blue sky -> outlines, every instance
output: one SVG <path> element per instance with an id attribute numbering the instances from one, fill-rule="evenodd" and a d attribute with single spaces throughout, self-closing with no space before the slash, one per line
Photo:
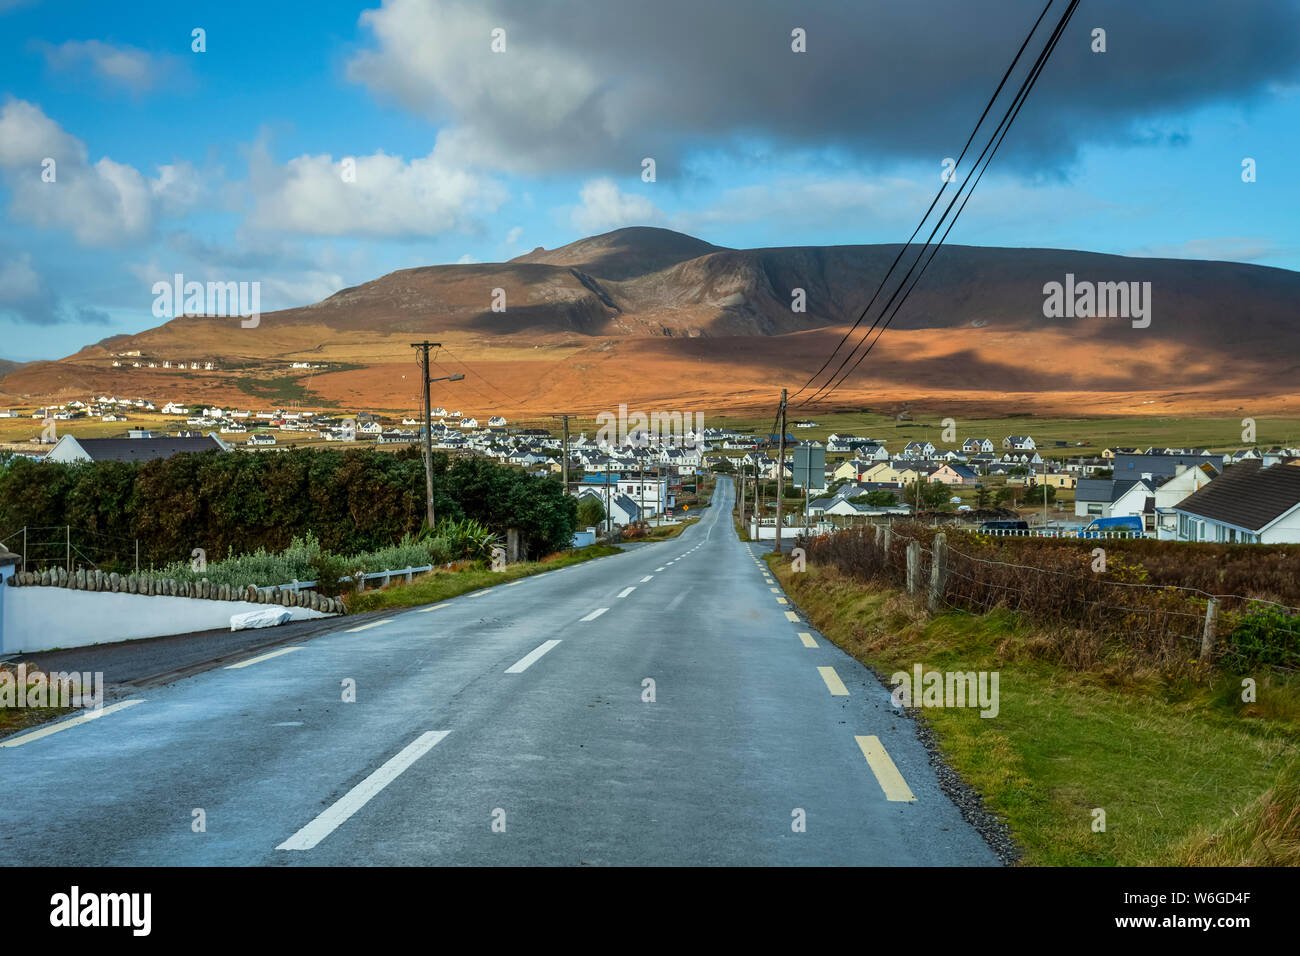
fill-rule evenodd
<path id="1" fill-rule="evenodd" d="M 943 158 L 954 155 L 1043 0 L 1009 0 L 977 15 L 957 0 L 921 0 L 902 11 L 847 16 L 842 2 L 755 0 L 709 3 L 664 0 L 653 7 L 617 0 L 590 6 L 541 0 L 389 0 L 383 3 L 93 3 L 0 0 L 0 358 L 57 358 L 104 337 L 154 326 L 152 284 L 177 272 L 201 281 L 260 281 L 263 312 L 307 303 L 398 268 L 462 261 L 495 261 L 626 225 L 661 224 L 728 247 L 893 242 L 906 238 L 937 187 Z M 1086 3 L 948 242 L 981 245 L 1046 246 L 1145 256 L 1227 259 L 1300 270 L 1293 159 L 1300 151 L 1300 4 L 1152 2 L 1137 16 L 1121 2 Z M 790 50 L 790 27 L 807 29 L 807 53 Z M 1107 52 L 1090 51 L 1090 30 L 1107 29 Z M 656 182 L 642 182 L 642 158 L 656 158 Z M 1242 182 L 1244 157 L 1257 161 L 1257 181 Z M 491 30 L 505 29 L 505 50 L 491 51 Z M 344 182 L 343 158 L 355 158 L 356 182 Z M 46 158 L 56 158 L 54 183 L 40 179 Z M 194 28 L 205 30 L 206 51 L 191 50 Z"/>

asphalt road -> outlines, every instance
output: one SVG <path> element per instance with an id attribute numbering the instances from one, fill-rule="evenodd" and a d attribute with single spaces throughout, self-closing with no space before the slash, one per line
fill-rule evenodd
<path id="1" fill-rule="evenodd" d="M 383 616 L 338 619 L 308 636 L 115 701 L 96 719 L 77 718 L 1 741 L 0 859 L 13 864 L 37 859 L 91 865 L 512 865 L 719 864 L 996 865 L 996 857 L 941 790 L 911 721 L 894 710 L 876 678 L 798 619 L 757 557 L 762 546 L 740 543 L 730 525 L 731 485 L 722 481 L 714 508 L 679 538 L 463 596 L 442 604 Z M 343 701 L 353 681 L 356 702 Z"/>

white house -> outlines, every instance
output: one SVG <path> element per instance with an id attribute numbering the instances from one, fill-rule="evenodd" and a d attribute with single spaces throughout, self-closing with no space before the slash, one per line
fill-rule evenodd
<path id="1" fill-rule="evenodd" d="M 1220 476 L 1172 507 L 1177 519 L 1177 539 L 1181 541 L 1262 543 L 1267 544 L 1300 543 L 1300 467 L 1282 464 L 1263 467 L 1257 461 L 1246 460 L 1227 468 Z"/>
<path id="2" fill-rule="evenodd" d="M 1005 449 L 1028 450 L 1033 450 L 1037 447 L 1032 437 L 1026 435 L 1022 436 L 1011 435 L 1003 439 L 1002 446 Z"/>
<path id="3" fill-rule="evenodd" d="M 1077 517 L 1089 519 L 1128 516 L 1145 516 L 1150 514 L 1154 520 L 1154 511 L 1147 508 L 1149 499 L 1154 510 L 1155 488 L 1145 479 L 1114 480 L 1110 479 L 1079 479 L 1075 489 L 1075 513 Z"/>

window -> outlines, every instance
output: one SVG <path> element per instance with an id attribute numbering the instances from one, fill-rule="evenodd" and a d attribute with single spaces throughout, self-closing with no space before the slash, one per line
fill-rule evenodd
<path id="1" fill-rule="evenodd" d="M 1086 511 L 1087 515 L 1095 515 L 1100 516 L 1103 512 L 1103 505 L 1099 503 L 1089 503 L 1086 507 Z"/>

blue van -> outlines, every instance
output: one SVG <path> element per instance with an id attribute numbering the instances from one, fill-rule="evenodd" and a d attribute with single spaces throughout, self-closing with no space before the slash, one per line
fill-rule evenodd
<path id="1" fill-rule="evenodd" d="M 1090 538 L 1101 537 L 1103 533 L 1128 532 L 1140 537 L 1144 531 L 1143 519 L 1139 516 L 1130 515 L 1095 519 L 1080 530 L 1079 537 L 1086 537 Z"/>

